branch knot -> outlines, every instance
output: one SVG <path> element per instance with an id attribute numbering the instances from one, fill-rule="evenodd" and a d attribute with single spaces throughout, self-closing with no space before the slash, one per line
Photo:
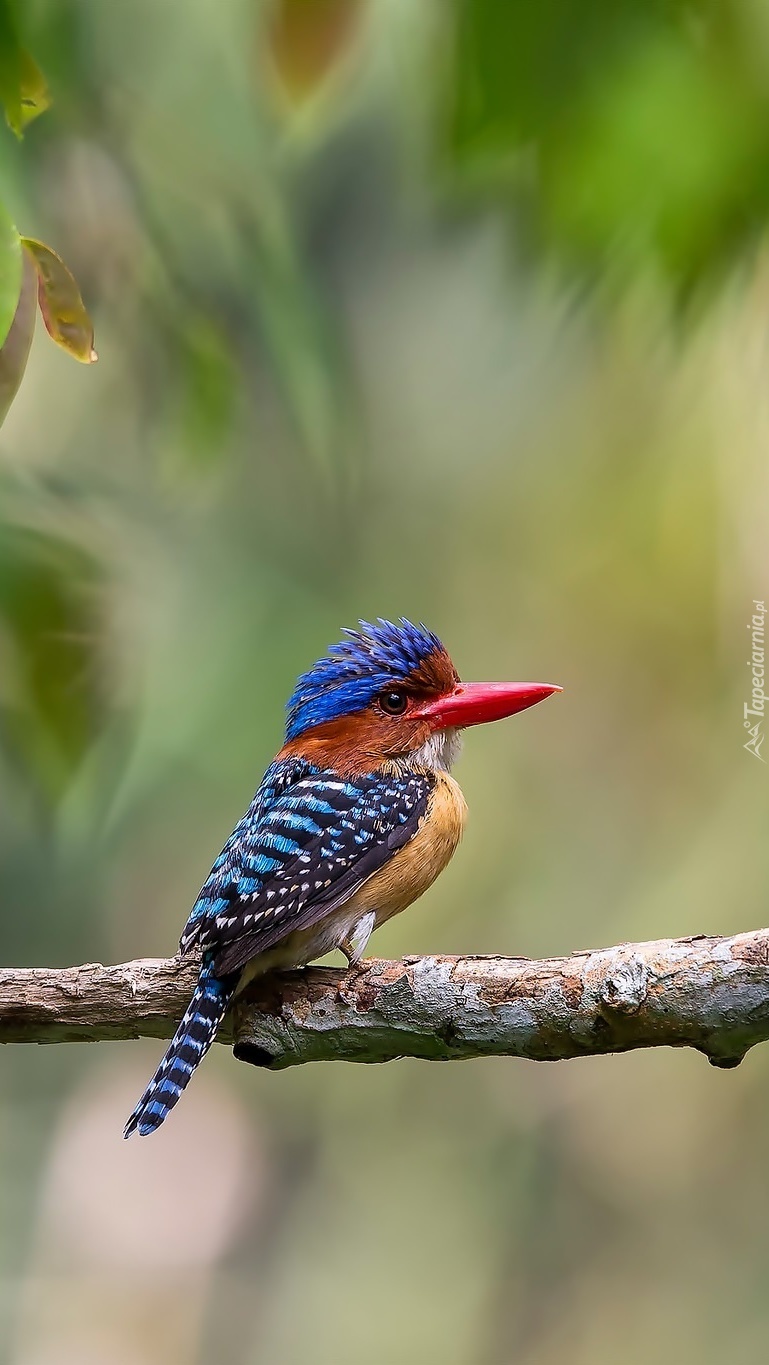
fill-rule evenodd
<path id="1" fill-rule="evenodd" d="M 605 978 L 600 991 L 600 999 L 603 1006 L 611 1012 L 631 1015 L 637 1013 L 647 998 L 650 975 L 646 964 L 637 954 L 633 954 L 611 971 Z"/>

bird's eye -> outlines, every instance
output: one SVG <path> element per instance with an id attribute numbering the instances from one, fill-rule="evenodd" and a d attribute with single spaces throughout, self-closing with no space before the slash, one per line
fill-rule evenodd
<path id="1" fill-rule="evenodd" d="M 380 695 L 378 699 L 379 705 L 382 711 L 389 715 L 400 715 L 404 713 L 407 707 L 407 696 L 405 690 L 395 687 L 385 689 Z"/>

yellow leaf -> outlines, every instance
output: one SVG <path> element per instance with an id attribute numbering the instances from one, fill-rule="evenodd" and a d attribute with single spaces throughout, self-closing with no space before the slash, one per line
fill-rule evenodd
<path id="1" fill-rule="evenodd" d="M 362 18 L 361 0 L 278 0 L 270 7 L 270 20 L 265 34 L 266 48 L 284 92 L 292 102 L 299 103 L 312 93 L 329 76 L 349 50 Z"/>
<path id="2" fill-rule="evenodd" d="M 29 53 L 22 48 L 19 55 L 20 101 L 20 132 L 51 105 L 51 97 L 43 74 Z"/>
<path id="3" fill-rule="evenodd" d="M 21 138 L 25 127 L 49 107 L 51 100 L 44 76 L 32 57 L 27 51 L 19 46 L 12 22 L 6 8 L 0 0 L 0 100 L 4 106 L 7 123 L 17 137 Z"/>
<path id="4" fill-rule="evenodd" d="M 81 363 L 92 363 L 98 359 L 93 343 L 94 339 L 93 326 L 80 294 L 76 281 L 59 256 L 47 246 L 32 239 L 22 237 L 22 244 L 33 260 L 38 276 L 38 301 L 46 328 L 53 340 Z"/>

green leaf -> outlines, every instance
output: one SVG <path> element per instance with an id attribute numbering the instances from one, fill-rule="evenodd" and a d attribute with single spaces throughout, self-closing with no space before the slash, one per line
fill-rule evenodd
<path id="1" fill-rule="evenodd" d="M 0 204 L 0 346 L 5 341 L 14 319 L 21 289 L 22 277 L 22 255 L 19 235 L 5 209 Z"/>
<path id="2" fill-rule="evenodd" d="M 0 0 L 0 100 L 3 104 L 7 123 L 17 137 L 21 137 L 26 126 L 50 106 L 50 97 L 44 76 L 30 54 L 20 45 L 13 5 L 7 0 Z"/>
<path id="3" fill-rule="evenodd" d="M 59 798 L 100 730 L 105 712 L 100 650 L 102 638 L 100 614 L 101 568 L 86 551 L 58 536 L 0 522 L 0 636 L 3 642 L 4 667 L 0 673 L 0 743 L 49 800 Z"/>
<path id="4" fill-rule="evenodd" d="M 51 105 L 51 99 L 45 78 L 32 57 L 26 50 L 22 49 L 20 53 L 20 107 L 19 126 L 13 129 L 19 136 L 25 127 L 46 110 Z"/>
<path id="5" fill-rule="evenodd" d="M 261 323 L 294 420 L 307 449 L 326 475 L 337 469 L 341 442 L 339 379 L 334 342 L 325 313 L 313 293 L 308 273 L 286 223 L 283 235 L 273 232 L 251 247 L 250 267 L 253 272 L 253 288 L 258 299 Z"/>
<path id="6" fill-rule="evenodd" d="M 25 253 L 23 259 L 23 281 L 14 319 L 4 343 L 0 349 L 0 425 L 4 421 L 10 406 L 17 392 L 25 370 L 33 336 L 37 310 L 37 275 L 33 263 Z"/>
<path id="7" fill-rule="evenodd" d="M 645 269 L 667 280 L 680 299 L 739 264 L 762 236 L 769 213 L 769 80 L 766 67 L 756 56 L 760 28 L 750 5 L 718 6 L 706 0 L 541 0 L 536 6 L 487 0 L 455 0 L 457 24 L 445 95 L 444 149 L 456 174 L 471 188 L 504 190 L 520 228 L 534 226 L 539 239 L 568 262 L 605 272 L 608 261 L 616 274 Z"/>
<path id="8" fill-rule="evenodd" d="M 35 265 L 38 276 L 38 299 L 45 326 L 53 340 L 81 363 L 94 363 L 98 357 L 93 345 L 94 337 L 93 326 L 73 276 L 59 256 L 43 243 L 24 237 L 22 243 Z"/>
<path id="9" fill-rule="evenodd" d="M 199 457 L 210 457 L 221 447 L 231 425 L 238 397 L 238 377 L 231 346 L 220 328 L 208 318 L 199 314 L 191 313 L 181 318 L 182 328 L 178 343 L 181 364 L 182 384 L 181 422 L 185 448 Z"/>

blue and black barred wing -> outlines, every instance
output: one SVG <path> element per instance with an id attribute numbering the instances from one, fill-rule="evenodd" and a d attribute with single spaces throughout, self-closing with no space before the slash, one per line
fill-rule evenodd
<path id="1" fill-rule="evenodd" d="M 346 901 L 379 868 L 413 837 L 426 810 L 434 779 L 424 774 L 389 775 L 377 773 L 347 781 L 331 770 L 295 767 L 290 780 L 280 780 L 271 800 L 250 811 L 233 834 L 204 887 L 182 941 L 182 950 L 195 940 L 211 957 L 216 975 L 227 976 L 292 933 L 310 927 Z"/>
<path id="2" fill-rule="evenodd" d="M 299 760 L 284 760 L 270 765 L 245 814 L 236 826 L 215 862 L 190 914 L 179 944 L 182 955 L 201 942 L 201 936 L 206 937 L 210 931 L 211 923 L 227 905 L 233 882 L 252 878 L 254 890 L 272 869 L 272 860 L 260 849 L 259 834 L 262 821 L 278 798 L 293 784 L 317 770 L 312 764 Z"/>

